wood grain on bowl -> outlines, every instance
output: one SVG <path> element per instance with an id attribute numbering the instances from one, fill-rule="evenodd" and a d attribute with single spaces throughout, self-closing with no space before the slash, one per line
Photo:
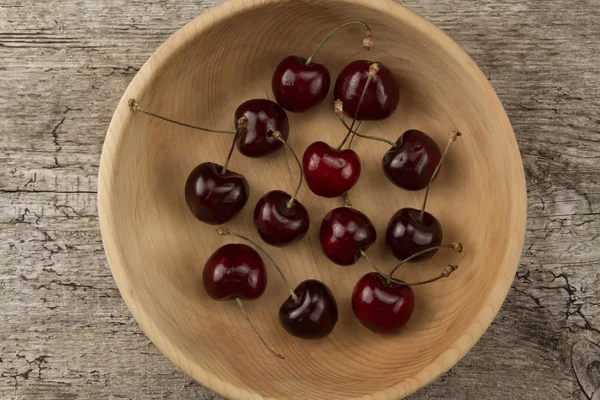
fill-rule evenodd
<path id="1" fill-rule="evenodd" d="M 99 174 L 99 214 L 105 249 L 117 284 L 132 313 L 155 345 L 190 376 L 217 392 L 234 399 L 267 398 L 296 399 L 400 398 L 419 389 L 453 366 L 473 346 L 496 315 L 512 282 L 522 249 L 526 215 L 525 180 L 520 156 L 510 123 L 494 91 L 473 61 L 447 36 L 423 18 L 394 2 L 365 0 L 337 2 L 232 0 L 201 15 L 176 33 L 156 51 L 132 81 L 118 105 L 106 137 Z M 194 131 L 131 112 L 126 103 L 133 96 L 148 109 L 181 121 L 222 129 L 232 129 L 236 106 L 251 98 L 272 98 L 270 83 L 274 68 L 287 55 L 306 56 L 335 24 L 359 17 L 370 24 L 376 41 L 369 53 L 361 48 L 362 28 L 348 28 L 347 34 L 335 36 L 318 55 L 318 62 L 327 65 L 334 77 L 350 60 L 365 58 L 383 62 L 400 80 L 400 107 L 389 119 L 364 123 L 360 131 L 394 140 L 409 127 L 425 131 L 442 147 L 451 131 L 458 129 L 463 135 L 453 148 L 431 192 L 427 209 L 443 223 L 446 241 L 461 241 L 466 249 L 460 256 L 442 252 L 426 262 L 403 269 L 401 277 L 410 281 L 431 277 L 449 260 L 460 264 L 460 269 L 447 280 L 415 288 L 416 302 L 413 318 L 399 335 L 381 336 L 364 329 L 353 316 L 349 301 L 355 282 L 370 269 L 366 262 L 349 267 L 334 266 L 321 252 L 317 237 L 321 219 L 328 211 L 342 204 L 342 200 L 317 198 L 304 187 L 298 197 L 311 213 L 311 229 L 302 241 L 284 249 L 269 248 L 294 285 L 307 278 L 321 279 L 332 289 L 340 309 L 339 322 L 330 336 L 318 341 L 304 341 L 288 335 L 278 322 L 277 310 L 288 294 L 273 270 L 264 297 L 245 306 L 267 342 L 287 356 L 285 362 L 273 357 L 257 342 L 235 303 L 216 303 L 202 291 L 201 272 L 208 255 L 231 240 L 217 236 L 210 225 L 199 223 L 187 209 L 183 190 L 188 173 L 201 161 L 223 162 L 231 137 Z M 388 146 L 358 138 L 353 146 L 362 159 L 362 177 L 351 192 L 353 206 L 368 215 L 375 224 L 380 239 L 368 252 L 380 266 L 394 266 L 394 258 L 385 251 L 383 240 L 387 220 L 401 207 L 420 207 L 423 192 L 404 192 L 386 180 L 380 161 Z M 252 220 L 253 205 L 266 192 L 277 188 L 292 192 L 297 181 L 296 165 L 289 152 L 280 151 L 265 159 L 249 159 L 236 152 L 229 167 L 244 174 L 250 183 L 249 203 L 227 227 L 257 239 Z M 290 114 L 289 143 L 300 155 L 312 141 L 322 140 L 333 145 L 341 141 L 345 132 L 333 112 L 331 92 L 321 106 L 305 114 Z"/>

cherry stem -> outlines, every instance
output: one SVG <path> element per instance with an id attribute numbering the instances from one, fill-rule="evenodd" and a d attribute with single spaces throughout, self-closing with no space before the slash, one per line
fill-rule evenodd
<path id="1" fill-rule="evenodd" d="M 297 155 L 287 141 L 285 141 L 279 131 L 275 131 L 272 135 L 274 138 L 281 142 L 290 150 L 296 161 L 300 171 L 300 180 L 296 189 L 293 195 L 286 205 L 286 207 L 288 210 L 292 208 L 294 202 L 301 188 L 303 181 L 303 170 L 302 165 Z"/>
<path id="2" fill-rule="evenodd" d="M 293 300 L 297 303 L 300 301 L 298 297 L 295 293 L 282 271 L 278 265 L 274 260 L 262 247 L 252 240 L 236 232 L 232 232 L 228 229 L 224 228 L 216 228 L 217 235 L 226 236 L 228 235 L 240 238 L 252 244 L 256 248 L 265 256 L 270 260 L 277 270 L 282 278 Z"/>
<path id="3" fill-rule="evenodd" d="M 423 203 L 422 208 L 418 217 L 418 220 L 422 222 L 423 216 L 425 212 L 425 208 L 427 203 L 428 195 L 432 184 L 434 180 L 437 176 L 440 170 L 442 164 L 447 154 L 452 143 L 460 136 L 461 136 L 461 132 L 455 131 L 451 134 L 445 149 L 435 170 L 431 177 L 426 190 Z"/>
<path id="4" fill-rule="evenodd" d="M 371 31 L 369 27 L 365 22 L 358 20 L 352 20 L 354 21 L 349 21 L 342 24 L 336 28 L 331 31 L 320 43 L 311 55 L 306 61 L 305 65 L 311 65 L 312 60 L 320 49 L 330 37 L 334 35 L 337 31 L 346 26 L 354 24 L 360 24 L 364 26 L 367 30 L 366 34 L 363 40 L 363 47 L 369 50 L 373 42 L 373 37 Z"/>
<path id="5" fill-rule="evenodd" d="M 368 87 L 372 80 L 375 75 L 380 69 L 377 63 L 372 63 L 369 68 L 369 71 L 367 79 L 359 100 L 355 114 L 352 123 L 348 129 L 348 132 L 343 140 L 340 145 L 335 149 L 339 151 L 343 146 L 353 132 L 354 127 L 357 120 L 358 114 L 366 93 Z"/>
<path id="6" fill-rule="evenodd" d="M 267 344 L 259 333 L 255 326 L 251 320 L 244 306 L 241 297 L 237 297 L 235 298 L 243 314 L 250 325 L 252 329 L 258 338 L 267 350 L 272 354 L 277 357 L 281 359 L 285 359 L 285 355 L 278 353 L 268 346 Z"/>
<path id="7" fill-rule="evenodd" d="M 406 282 L 392 278 L 390 275 L 386 275 L 383 271 L 379 269 L 369 257 L 361 250 L 360 252 L 362 257 L 364 258 L 375 271 L 385 278 L 388 284 L 393 283 L 404 286 L 417 286 L 426 284 L 434 282 L 443 278 L 449 277 L 453 272 L 457 270 L 459 266 L 451 264 L 445 267 L 439 275 L 433 278 L 427 280 L 416 282 Z"/>
<path id="8" fill-rule="evenodd" d="M 172 123 L 182 126 L 190 128 L 207 132 L 222 134 L 230 134 L 235 135 L 238 131 L 218 130 L 210 129 L 192 125 L 185 123 L 173 120 L 159 115 L 149 111 L 144 108 L 132 97 L 128 102 L 129 106 L 133 111 L 137 112 L 141 112 L 150 116 Z"/>
<path id="9" fill-rule="evenodd" d="M 407 262 L 412 260 L 422 255 L 427 253 L 445 248 L 450 248 L 458 253 L 462 253 L 463 248 L 462 244 L 458 242 L 454 242 L 449 244 L 431 247 L 420 251 L 410 256 L 403 260 L 397 265 L 392 270 L 389 275 L 393 276 L 397 269 Z"/>
<path id="10" fill-rule="evenodd" d="M 353 131 L 347 123 L 342 112 L 343 106 L 341 100 L 336 100 L 335 105 L 335 111 L 341 121 L 345 127 L 351 131 L 352 135 L 350 139 L 350 145 L 347 147 L 350 148 L 351 144 L 355 136 L 356 136 L 370 140 L 379 141 L 387 144 L 394 148 L 398 146 L 395 142 L 390 141 L 386 139 L 374 136 L 365 135 L 358 133 L 359 128 L 362 121 L 359 121 L 357 127 Z"/>
<path id="11" fill-rule="evenodd" d="M 247 125 L 248 122 L 246 117 L 240 117 L 238 120 L 238 127 L 236 133 L 234 137 L 228 154 L 222 169 L 221 171 L 221 175 L 225 175 L 228 169 L 228 166 L 232 156 L 235 146 L 236 141 L 238 136 L 241 132 Z"/>

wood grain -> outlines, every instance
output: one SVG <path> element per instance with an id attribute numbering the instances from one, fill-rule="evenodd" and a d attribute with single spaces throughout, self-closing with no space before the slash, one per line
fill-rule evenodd
<path id="1" fill-rule="evenodd" d="M 96 193 L 98 160 L 105 131 L 117 101 L 133 75 L 153 51 L 178 28 L 210 6 L 213 2 L 123 2 L 5 1 L 0 4 L 0 128 L 0 223 L 1 253 L 0 312 L 6 322 L 0 326 L 0 398 L 218 398 L 177 371 L 146 339 L 124 306 L 107 268 L 97 225 Z M 597 390 L 596 358 L 583 357 L 579 352 L 600 342 L 600 315 L 598 273 L 600 223 L 598 219 L 600 199 L 598 169 L 600 121 L 598 95 L 600 91 L 599 12 L 595 1 L 485 1 L 476 3 L 459 0 L 443 2 L 404 2 L 448 32 L 478 63 L 498 93 L 512 121 L 523 156 L 529 191 L 528 227 L 523 259 L 504 308 L 482 339 L 457 367 L 411 398 L 419 399 L 440 398 L 536 399 L 591 398 Z"/>

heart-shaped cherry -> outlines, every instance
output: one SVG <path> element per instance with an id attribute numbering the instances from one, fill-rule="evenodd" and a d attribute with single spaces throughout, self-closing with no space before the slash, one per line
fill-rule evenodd
<path id="1" fill-rule="evenodd" d="M 431 247 L 435 247 L 441 245 L 443 237 L 442 227 L 438 220 L 430 213 L 424 212 L 421 218 L 420 216 L 421 211 L 413 208 L 402 208 L 395 213 L 389 222 L 386 231 L 386 244 L 394 256 L 400 260 L 407 258 L 414 254 Z M 414 260 L 422 260 L 433 256 L 436 252 L 427 252 Z"/>
<path id="2" fill-rule="evenodd" d="M 357 60 L 350 63 L 342 69 L 335 83 L 334 92 L 335 99 L 340 99 L 344 104 L 344 112 L 349 116 L 361 121 L 368 120 L 380 120 L 386 118 L 392 114 L 398 106 L 399 100 L 399 86 L 392 72 L 381 63 L 362 60 Z M 365 89 L 365 84 L 370 74 L 371 65 L 378 65 L 378 71 L 372 78 L 373 85 L 368 85 Z M 363 95 L 364 92 L 364 100 L 360 100 Z"/>
<path id="3" fill-rule="evenodd" d="M 407 323 L 411 316 L 413 311 L 415 302 L 414 293 L 410 286 L 402 285 L 391 282 L 386 282 L 385 278 L 376 272 L 371 272 L 363 276 L 356 284 L 351 297 L 352 310 L 361 324 L 373 332 L 389 334 L 395 333 Z"/>
<path id="4" fill-rule="evenodd" d="M 244 127 L 237 142 L 238 150 L 246 156 L 255 158 L 267 155 L 281 148 L 283 144 L 271 135 L 278 130 L 286 141 L 289 134 L 289 124 L 287 115 L 284 109 L 279 105 L 271 100 L 263 99 L 253 99 L 243 103 L 236 109 L 235 113 L 236 129 L 238 126 L 237 121 L 242 117 L 246 118 L 248 122 L 246 127 Z"/>
<path id="5" fill-rule="evenodd" d="M 267 275 L 264 263 L 259 254 L 250 246 L 243 244 L 235 244 L 231 243 L 223 246 L 216 250 L 206 262 L 203 272 L 203 285 L 208 295 L 215 300 L 228 300 L 238 297 L 247 300 L 257 299 L 264 293 L 267 283 Z"/>
<path id="6" fill-rule="evenodd" d="M 203 222 L 211 224 L 221 224 L 230 220 L 245 206 L 249 196 L 249 186 L 247 180 L 240 174 L 227 170 L 223 173 L 224 168 L 216 163 L 206 162 L 194 168 L 188 177 L 185 187 L 185 195 L 187 204 L 190 210 L 197 219 Z"/>
<path id="7" fill-rule="evenodd" d="M 312 192 L 319 196 L 330 198 L 341 196 L 352 188 L 357 182 L 360 176 L 361 168 L 360 160 L 356 152 L 352 150 L 337 150 L 322 141 L 315 142 L 308 146 L 304 154 L 302 162 L 305 177 L 307 185 Z"/>
<path id="8" fill-rule="evenodd" d="M 449 276 L 459 267 L 455 265 L 449 265 L 436 277 L 423 281 L 410 283 L 392 278 L 393 273 L 402 263 L 395 267 L 390 276 L 383 273 L 362 250 L 360 255 L 378 272 L 372 272 L 365 275 L 355 285 L 351 299 L 352 308 L 355 315 L 362 325 L 375 332 L 389 334 L 395 333 L 407 323 L 412 313 L 415 301 L 412 286 L 428 284 Z M 460 244 L 456 244 L 462 248 Z"/>
<path id="9" fill-rule="evenodd" d="M 279 312 L 279 318 L 282 325 L 289 333 L 297 337 L 308 339 L 318 339 L 326 336 L 332 331 L 338 320 L 338 313 L 337 304 L 331 290 L 323 282 L 311 279 L 301 282 L 294 291 L 298 297 L 297 301 L 290 296 L 281 306 Z"/>
<path id="10" fill-rule="evenodd" d="M 301 282 L 293 291 L 281 269 L 272 257 L 262 247 L 252 240 L 238 233 L 232 232 L 227 229 L 218 228 L 217 233 L 224 236 L 229 235 L 248 241 L 270 260 L 282 278 L 288 290 L 290 295 L 280 308 L 279 317 L 282 324 L 289 333 L 300 338 L 311 339 L 321 338 L 328 335 L 334 327 L 338 318 L 338 311 L 336 302 L 329 288 L 322 282 L 315 280 L 308 280 Z"/>
<path id="11" fill-rule="evenodd" d="M 349 207 L 340 207 L 329 212 L 324 218 L 321 224 L 320 231 L 320 240 L 321 246 L 325 254 L 330 260 L 339 265 L 346 266 L 354 264 L 361 256 L 361 252 L 367 249 L 376 241 L 377 233 L 372 223 L 368 217 L 361 212 Z"/>
<path id="12" fill-rule="evenodd" d="M 448 152 L 450 146 L 460 134 L 460 132 L 454 132 L 450 137 L 444 152 L 439 158 L 437 164 L 430 175 L 421 211 L 413 208 L 403 208 L 397 211 L 392 217 L 388 224 L 386 231 L 386 244 L 392 253 L 400 260 L 410 257 L 427 249 L 440 246 L 443 239 L 443 232 L 442 227 L 438 220 L 431 214 L 425 211 L 428 196 L 431 185 L 435 179 Z M 430 257 L 434 255 L 435 251 L 430 252 L 425 252 L 414 260 L 422 260 Z"/>
<path id="13" fill-rule="evenodd" d="M 272 137 L 272 133 L 276 131 L 280 132 L 284 139 L 287 139 L 289 135 L 289 124 L 287 116 L 284 109 L 275 102 L 265 99 L 255 99 L 249 100 L 241 104 L 235 111 L 235 131 L 217 130 L 201 127 L 181 122 L 167 118 L 146 110 L 138 104 L 135 99 L 130 99 L 129 104 L 132 110 L 142 112 L 153 117 L 186 127 L 207 132 L 236 135 L 238 148 L 241 153 L 249 157 L 261 157 L 271 153 L 277 150 L 283 146 L 280 142 Z M 245 121 L 241 126 L 240 121 Z"/>
<path id="14" fill-rule="evenodd" d="M 319 45 L 308 59 L 295 56 L 289 56 L 282 60 L 275 70 L 272 80 L 272 88 L 276 101 L 285 109 L 292 112 L 303 112 L 322 102 L 325 98 L 329 90 L 331 80 L 329 70 L 323 64 L 312 63 L 313 58 L 326 41 L 340 29 L 348 25 L 355 24 L 361 24 L 367 28 L 367 33 L 363 41 L 363 46 L 368 49 L 372 46 L 373 39 L 371 32 L 367 24 L 361 21 L 349 21 L 339 26 L 329 33 Z"/>
<path id="15" fill-rule="evenodd" d="M 292 112 L 303 112 L 322 102 L 327 95 L 331 81 L 330 75 L 328 70 L 324 65 L 315 63 L 310 63 L 305 59 L 295 56 L 290 56 L 283 59 L 276 69 L 272 79 L 272 88 L 276 101 L 285 109 Z"/>
<path id="16" fill-rule="evenodd" d="M 207 261 L 203 270 L 203 285 L 207 293 L 212 299 L 220 301 L 235 299 L 248 322 L 259 339 L 272 354 L 282 359 L 285 357 L 271 349 L 262 338 L 251 321 L 244 307 L 242 299 L 249 300 L 257 299 L 264 293 L 267 283 L 267 276 L 265 267 L 261 257 L 255 250 L 245 244 L 227 244 L 216 250 Z"/>
<path id="17" fill-rule="evenodd" d="M 293 196 L 280 190 L 276 190 L 268 192 L 258 201 L 254 211 L 254 223 L 261 237 L 265 242 L 274 246 L 284 246 L 294 241 L 302 238 L 308 230 L 310 222 L 308 212 L 304 206 L 296 199 L 298 193 L 302 185 L 303 179 L 302 166 L 296 154 L 292 148 L 281 136 L 279 132 L 274 132 L 274 136 L 288 147 L 295 159 L 300 170 L 300 181 Z"/>
<path id="18" fill-rule="evenodd" d="M 387 151 L 384 156 L 382 162 L 382 167 L 387 178 L 398 187 L 408 190 L 420 190 L 426 188 L 436 168 L 440 161 L 442 154 L 437 144 L 426 134 L 421 131 L 412 129 L 403 133 L 396 142 L 397 146 Z"/>

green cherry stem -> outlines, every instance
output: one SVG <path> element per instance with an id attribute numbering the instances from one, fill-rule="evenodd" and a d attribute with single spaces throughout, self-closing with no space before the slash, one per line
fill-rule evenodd
<path id="1" fill-rule="evenodd" d="M 299 298 L 295 293 L 282 271 L 278 265 L 274 260 L 262 247 L 252 240 L 245 236 L 235 232 L 231 232 L 229 229 L 223 228 L 216 228 L 216 233 L 222 236 L 228 236 L 226 235 L 237 237 L 246 241 L 250 243 L 271 261 L 282 278 L 293 300 L 297 303 L 299 302 Z"/>
<path id="2" fill-rule="evenodd" d="M 457 242 L 452 242 L 454 243 L 449 244 L 431 247 L 420 251 L 410 256 L 403 260 L 397 265 L 392 270 L 389 275 L 393 276 L 397 269 L 407 262 L 412 260 L 424 254 L 441 249 L 445 248 L 449 248 L 459 253 L 463 252 L 463 247 L 461 243 Z"/>
<path id="3" fill-rule="evenodd" d="M 238 121 L 238 127 L 236 133 L 236 134 L 233 139 L 232 142 L 230 149 L 221 171 L 221 175 L 226 175 L 228 168 L 233 152 L 235 148 L 236 141 L 239 134 L 243 129 L 247 126 L 248 122 L 246 117 L 240 117 Z"/>
<path id="4" fill-rule="evenodd" d="M 366 93 L 368 87 L 376 73 L 380 70 L 378 63 L 372 63 L 369 67 L 369 71 L 367 79 L 359 100 L 355 114 L 352 123 L 348 129 L 348 132 L 343 140 L 340 145 L 335 149 L 339 151 L 343 146 L 353 132 L 354 127 L 357 120 L 358 114 Z"/>
<path id="5" fill-rule="evenodd" d="M 395 149 L 398 145 L 394 142 L 390 141 L 386 139 L 374 136 L 365 135 L 358 133 L 359 127 L 362 121 L 358 121 L 358 124 L 355 130 L 351 130 L 351 128 L 347 123 L 344 117 L 343 112 L 343 102 L 339 99 L 335 101 L 334 106 L 335 113 L 346 128 L 351 131 L 352 135 L 350 139 L 350 143 L 352 142 L 355 136 L 357 136 L 365 139 L 377 141 L 385 143 L 389 145 Z M 350 148 L 350 146 L 347 147 Z"/>
<path id="6" fill-rule="evenodd" d="M 444 268 L 441 273 L 437 276 L 427 280 L 415 282 L 406 282 L 393 278 L 389 275 L 386 274 L 380 269 L 377 266 L 366 254 L 362 249 L 360 252 L 361 255 L 374 270 L 379 274 L 386 279 L 387 283 L 389 284 L 393 283 L 404 286 L 417 286 L 426 284 L 434 282 L 441 279 L 449 277 L 453 272 L 457 270 L 459 266 L 457 265 L 450 264 Z"/>
<path id="7" fill-rule="evenodd" d="M 283 143 L 290 151 L 294 157 L 296 161 L 300 171 L 300 180 L 296 189 L 293 195 L 286 205 L 286 207 L 288 210 L 292 208 L 294 202 L 301 188 L 303 181 L 303 170 L 302 165 L 297 155 L 287 141 L 284 139 L 279 131 L 275 131 L 272 135 L 275 139 Z"/>
<path id="8" fill-rule="evenodd" d="M 159 115 L 149 111 L 144 108 L 132 97 L 128 102 L 129 107 L 136 112 L 141 112 L 150 116 L 172 123 L 182 126 L 202 131 L 221 134 L 228 134 L 235 135 L 238 131 L 218 130 L 210 129 L 188 124 L 170 119 Z"/>
<path id="9" fill-rule="evenodd" d="M 447 144 L 445 149 L 435 170 L 431 177 L 426 190 L 423 203 L 422 208 L 418 217 L 418 221 L 422 221 L 426 206 L 429 192 L 432 184 L 439 172 L 442 164 L 448 152 L 450 147 L 455 140 L 460 136 L 461 136 L 461 132 L 455 130 L 450 136 Z"/>
<path id="10" fill-rule="evenodd" d="M 259 333 L 255 326 L 251 320 L 244 306 L 241 298 L 240 297 L 236 297 L 235 299 L 247 321 L 258 338 L 267 350 L 272 354 L 277 357 L 281 359 L 285 359 L 285 355 L 278 353 L 271 348 L 267 344 Z"/>
<path id="11" fill-rule="evenodd" d="M 352 20 L 354 21 L 349 21 L 342 24 L 336 28 L 331 31 L 320 43 L 311 55 L 306 61 L 305 65 L 311 65 L 312 60 L 320 49 L 330 37 L 334 35 L 337 31 L 346 26 L 354 24 L 360 24 L 364 26 L 367 30 L 366 34 L 363 40 L 363 47 L 369 50 L 373 43 L 373 37 L 371 31 L 369 27 L 365 22 L 358 20 Z"/>

